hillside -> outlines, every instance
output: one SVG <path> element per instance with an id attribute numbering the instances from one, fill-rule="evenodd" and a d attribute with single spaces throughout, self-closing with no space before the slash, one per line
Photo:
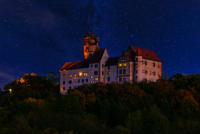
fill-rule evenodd
<path id="1" fill-rule="evenodd" d="M 0 130 L 1 134 L 170 134 L 195 134 L 200 133 L 200 75 L 195 75 L 185 76 L 178 74 L 172 77 L 168 80 L 161 80 L 155 83 L 149 83 L 145 82 L 130 84 L 126 83 L 122 85 L 118 84 L 101 84 L 85 85 L 69 92 L 69 94 L 63 96 L 58 93 L 59 86 L 44 77 L 38 76 L 28 76 L 24 77 L 24 81 L 19 82 L 15 81 L 10 83 L 5 86 L 5 92 L 0 97 Z"/>

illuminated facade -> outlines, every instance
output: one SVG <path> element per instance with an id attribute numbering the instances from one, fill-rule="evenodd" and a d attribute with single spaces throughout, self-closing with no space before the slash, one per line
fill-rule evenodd
<path id="1" fill-rule="evenodd" d="M 123 52 L 121 56 L 112 58 L 110 58 L 106 49 L 99 48 L 99 40 L 98 36 L 95 36 L 91 30 L 84 38 L 84 60 L 82 61 L 70 62 L 66 62 L 60 70 L 60 93 L 65 94 L 69 89 L 73 89 L 84 84 L 89 84 L 102 82 L 103 83 L 122 83 L 126 82 L 130 83 L 134 82 L 139 82 L 144 80 L 149 81 L 156 81 L 162 77 L 162 63 L 161 61 L 154 51 L 141 48 L 137 47 L 131 46 L 126 50 L 128 51 Z"/>

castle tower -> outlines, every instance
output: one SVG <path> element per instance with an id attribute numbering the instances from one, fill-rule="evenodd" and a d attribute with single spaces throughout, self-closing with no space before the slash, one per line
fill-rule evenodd
<path id="1" fill-rule="evenodd" d="M 94 54 L 94 53 L 99 47 L 99 43 L 98 45 L 99 39 L 99 37 L 95 35 L 94 34 L 92 30 L 91 30 L 87 33 L 89 34 L 85 36 L 84 39 L 84 58 L 85 60 L 89 58 L 90 55 Z"/>

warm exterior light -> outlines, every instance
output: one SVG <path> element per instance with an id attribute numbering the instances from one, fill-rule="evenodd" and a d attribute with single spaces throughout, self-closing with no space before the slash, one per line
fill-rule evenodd
<path id="1" fill-rule="evenodd" d="M 25 79 L 24 78 L 20 78 L 19 82 L 20 80 L 20 83 L 25 83 Z"/>
<path id="2" fill-rule="evenodd" d="M 98 81 L 98 78 L 96 76 L 95 81 Z"/>
<path id="3" fill-rule="evenodd" d="M 13 91 L 13 89 L 11 87 L 8 91 L 10 92 L 8 93 L 12 93 Z"/>

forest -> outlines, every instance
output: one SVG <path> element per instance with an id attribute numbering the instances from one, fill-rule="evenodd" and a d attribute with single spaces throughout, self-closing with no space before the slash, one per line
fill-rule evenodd
<path id="1" fill-rule="evenodd" d="M 0 95 L 0 134 L 196 134 L 200 133 L 200 75 L 187 75 L 177 74 L 168 79 L 163 79 L 156 82 L 144 82 L 129 84 L 130 83 L 118 84 L 114 83 L 110 84 L 105 84 L 101 83 L 89 85 L 84 85 L 68 92 L 68 94 L 64 95 L 59 94 L 59 84 L 43 76 L 31 75 L 25 75 L 18 81 L 13 81 L 4 86 L 4 91 Z"/>

